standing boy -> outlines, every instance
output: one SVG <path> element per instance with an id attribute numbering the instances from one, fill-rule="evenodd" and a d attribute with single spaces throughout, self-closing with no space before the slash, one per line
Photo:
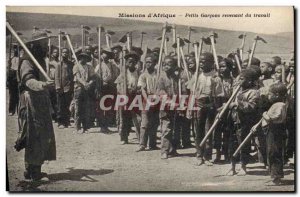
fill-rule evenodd
<path id="1" fill-rule="evenodd" d="M 86 63 L 91 61 L 91 57 L 87 54 L 85 53 L 81 53 L 78 57 L 79 65 L 75 65 L 73 68 L 74 82 L 75 82 L 74 87 L 75 112 L 75 118 L 74 116 L 75 122 L 76 132 L 80 134 L 82 133 L 86 133 L 88 129 L 89 125 L 88 126 L 89 120 L 89 116 L 87 113 L 89 112 L 89 108 L 87 107 L 88 97 L 88 92 L 94 81 L 95 73 L 93 67 Z M 81 131 L 81 123 L 83 128 Z"/>
<path id="2" fill-rule="evenodd" d="M 74 89 L 73 67 L 73 63 L 69 60 L 68 55 L 69 57 L 69 49 L 63 47 L 62 52 L 62 61 L 58 64 L 56 69 L 55 72 L 55 83 L 57 99 L 57 110 L 58 108 L 57 114 L 58 128 L 61 129 L 66 128 L 69 126 L 70 122 L 70 114 L 69 107 L 72 100 Z"/>

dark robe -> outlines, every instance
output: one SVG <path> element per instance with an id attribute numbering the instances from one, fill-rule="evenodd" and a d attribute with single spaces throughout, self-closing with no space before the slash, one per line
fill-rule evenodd
<path id="1" fill-rule="evenodd" d="M 19 139 L 19 143 L 23 144 L 23 146 L 19 147 L 20 149 L 25 148 L 25 163 L 35 165 L 42 165 L 44 161 L 49 160 L 56 160 L 56 148 L 54 132 L 53 128 L 50 108 L 51 104 L 50 103 L 48 91 L 43 88 L 39 77 L 40 73 L 35 66 L 31 60 L 24 59 L 21 64 L 19 70 L 20 84 L 19 125 L 20 133 L 23 138 Z"/>

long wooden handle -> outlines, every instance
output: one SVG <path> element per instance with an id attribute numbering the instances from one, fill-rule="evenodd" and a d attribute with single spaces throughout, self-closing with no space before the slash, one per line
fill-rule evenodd
<path id="1" fill-rule="evenodd" d="M 177 43 L 176 42 L 177 46 L 177 62 L 179 69 L 181 67 L 180 64 L 181 63 L 180 60 L 180 46 L 179 48 L 180 39 L 178 36 L 176 41 Z"/>
<path id="2" fill-rule="evenodd" d="M 283 64 L 282 67 L 282 83 L 286 84 L 286 75 L 285 68 L 285 64 Z"/>
<path id="3" fill-rule="evenodd" d="M 59 46 L 58 52 L 59 50 L 59 61 L 61 61 L 61 31 L 59 28 L 58 41 L 58 46 L 59 44 L 58 48 Z"/>
<path id="4" fill-rule="evenodd" d="M 143 45 L 143 32 L 141 35 L 141 49 Z"/>
<path id="5" fill-rule="evenodd" d="M 85 31 L 83 27 L 83 25 L 81 25 L 82 31 L 82 36 L 81 40 L 82 44 L 81 42 L 82 46 L 82 51 L 84 51 L 84 41 L 85 43 L 84 38 L 84 31 Z"/>
<path id="6" fill-rule="evenodd" d="M 245 41 L 245 37 L 246 37 L 244 33 L 241 46 L 242 51 L 244 49 Z"/>
<path id="7" fill-rule="evenodd" d="M 99 68 L 100 78 L 102 77 L 101 74 L 101 29 L 102 25 L 99 25 L 98 28 L 98 64 Z"/>
<path id="8" fill-rule="evenodd" d="M 126 61 L 125 57 L 126 53 L 126 47 L 124 46 L 122 50 L 122 59 L 123 67 L 124 71 L 123 69 L 124 74 L 124 78 L 123 89 L 124 87 L 123 91 L 123 94 L 126 95 L 127 95 L 127 74 Z"/>
<path id="9" fill-rule="evenodd" d="M 240 51 L 240 57 L 243 62 L 243 54 L 245 42 L 246 33 L 245 35 L 244 33 L 243 37 L 240 50 L 239 53 Z"/>
<path id="10" fill-rule="evenodd" d="M 29 56 L 33 62 L 37 67 L 38 69 L 47 80 L 49 81 L 51 80 L 50 78 L 44 70 L 43 68 L 37 61 L 27 47 L 23 42 L 20 37 L 19 37 L 15 31 L 11 26 L 8 21 L 7 23 L 6 21 L 6 26 L 12 34 L 23 48 L 25 51 Z"/>
<path id="11" fill-rule="evenodd" d="M 191 36 L 191 29 L 189 27 L 188 35 L 188 39 L 190 42 Z M 188 54 L 190 51 L 190 43 L 188 43 Z"/>
<path id="12" fill-rule="evenodd" d="M 254 54 L 257 42 L 257 39 L 256 39 L 253 44 L 251 52 L 249 58 L 247 67 L 249 67 L 251 64 L 252 59 Z"/>
<path id="13" fill-rule="evenodd" d="M 180 47 L 180 53 L 183 61 L 184 69 L 185 72 L 187 76 L 189 82 L 190 79 L 190 76 L 188 72 L 188 69 L 186 61 L 184 55 L 182 47 Z"/>
<path id="14" fill-rule="evenodd" d="M 12 39 L 13 37 L 11 33 L 9 41 L 9 61 L 11 59 L 11 55 L 12 43 Z"/>
<path id="15" fill-rule="evenodd" d="M 164 45 L 164 50 L 166 57 L 168 55 L 167 42 L 167 40 L 165 38 Z"/>
<path id="16" fill-rule="evenodd" d="M 72 53 L 76 62 L 76 63 L 80 70 L 84 70 L 84 69 L 79 63 L 77 58 L 73 47 L 70 39 L 68 34 L 66 34 L 67 41 L 71 50 Z"/>
<path id="17" fill-rule="evenodd" d="M 213 56 L 215 61 L 217 72 L 219 70 L 219 66 L 218 61 L 216 50 L 214 40 L 214 36 L 210 36 L 211 43 L 213 54 Z"/>
<path id="18" fill-rule="evenodd" d="M 203 45 L 203 40 L 202 38 L 198 49 L 198 57 L 200 57 L 202 53 Z M 200 59 L 201 58 L 198 58 L 198 62 Z"/>
<path id="19" fill-rule="evenodd" d="M 105 34 L 106 40 L 107 48 L 111 49 L 110 42 L 109 34 Z"/>
<path id="20" fill-rule="evenodd" d="M 196 70 L 194 76 L 195 76 L 195 80 L 194 84 L 193 89 L 190 93 L 189 107 L 191 107 L 190 104 L 190 102 L 194 102 L 195 97 L 195 93 L 198 81 L 199 65 L 200 62 L 199 57 L 197 51 L 198 53 L 198 45 L 196 44 L 194 44 L 195 57 L 196 61 Z M 186 116 L 188 119 L 192 119 L 192 110 L 188 109 L 190 110 L 187 110 Z M 201 46 L 202 48 L 202 45 Z"/>
<path id="21" fill-rule="evenodd" d="M 238 49 L 238 50 L 240 57 L 240 58 L 243 63 L 243 49 Z"/>
<path id="22" fill-rule="evenodd" d="M 172 28 L 173 38 L 173 44 L 176 43 L 177 36 L 176 33 L 176 27 L 174 24 Z"/>
<path id="23" fill-rule="evenodd" d="M 166 32 L 166 28 L 164 28 L 163 31 L 162 35 L 162 39 L 161 43 L 159 56 L 158 65 L 160 67 L 162 60 L 162 56 L 164 45 L 165 36 Z"/>
<path id="24" fill-rule="evenodd" d="M 180 56 L 180 46 L 179 48 L 180 43 L 180 39 L 181 38 L 177 37 L 177 63 L 180 70 L 181 66 L 180 63 L 181 65 Z M 181 87 L 181 80 L 180 76 L 178 82 L 179 96 L 179 101 L 181 97 L 181 92 L 182 88 Z M 184 56 L 183 57 L 184 59 Z"/>
<path id="25" fill-rule="evenodd" d="M 192 94 L 195 94 L 196 88 L 198 82 L 198 78 L 200 63 L 200 55 L 199 57 L 197 52 L 198 50 L 198 46 L 196 43 L 194 46 L 195 51 L 196 67 L 195 78 L 196 76 L 195 80 L 195 84 L 194 85 Z"/>
<path id="26" fill-rule="evenodd" d="M 156 80 L 156 84 L 155 89 L 157 89 L 158 81 L 160 75 L 162 60 L 162 56 L 164 45 L 165 35 L 166 33 L 167 23 L 166 23 L 163 28 L 162 37 L 160 49 L 158 63 L 157 73 Z"/>
<path id="27" fill-rule="evenodd" d="M 235 58 L 236 63 L 237 61 L 237 65 L 238 67 L 240 73 L 242 69 L 241 68 L 240 62 L 238 57 L 236 53 L 234 56 Z"/>
<path id="28" fill-rule="evenodd" d="M 48 55 L 50 61 L 51 53 L 51 39 L 49 39 L 48 44 Z"/>
<path id="29" fill-rule="evenodd" d="M 213 124 L 210 128 L 209 130 L 202 140 L 200 144 L 200 147 L 203 147 L 206 141 L 210 135 L 211 135 L 215 128 L 218 124 L 220 122 L 221 118 L 229 106 L 232 101 L 233 101 L 239 91 L 241 87 L 242 86 L 238 85 L 227 102 L 220 112 L 217 115 Z"/>
<path id="30" fill-rule="evenodd" d="M 132 45 L 131 33 L 129 33 L 131 32 L 127 33 L 127 47 L 128 51 L 131 51 Z"/>
<path id="31" fill-rule="evenodd" d="M 262 119 L 256 124 L 254 129 L 251 129 L 249 133 L 243 141 L 236 150 L 233 155 L 233 157 L 236 157 L 242 148 L 251 138 L 251 137 L 253 134 L 257 129 L 260 124 L 261 124 L 262 120 Z"/>

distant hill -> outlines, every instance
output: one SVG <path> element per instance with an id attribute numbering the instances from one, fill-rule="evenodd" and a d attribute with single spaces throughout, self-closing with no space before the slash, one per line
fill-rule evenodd
<path id="1" fill-rule="evenodd" d="M 275 35 L 288 38 L 293 38 L 294 37 L 294 33 L 292 32 L 283 32 L 279 33 L 275 34 Z"/>
<path id="2" fill-rule="evenodd" d="M 140 46 L 140 35 L 142 31 L 147 33 L 144 37 L 144 44 L 147 44 L 151 48 L 160 46 L 160 41 L 155 40 L 161 36 L 162 23 L 150 22 L 135 20 L 87 16 L 54 14 L 20 13 L 7 12 L 6 15 L 8 21 L 13 24 L 16 30 L 21 32 L 26 36 L 30 36 L 33 26 L 50 29 L 56 35 L 59 29 L 69 33 L 74 44 L 80 46 L 81 40 L 81 34 L 80 25 L 87 25 L 91 27 L 90 36 L 94 40 L 92 44 L 96 44 L 97 40 L 96 27 L 100 24 L 105 27 L 105 29 L 114 31 L 116 33 L 113 37 L 113 43 L 116 43 L 126 32 L 131 31 L 133 32 L 133 45 Z M 258 43 L 256 53 L 265 54 L 282 54 L 291 53 L 294 49 L 294 34 L 291 32 L 284 32 L 286 33 L 272 34 L 259 34 L 269 43 Z M 239 47 L 242 41 L 237 37 L 244 32 L 198 27 L 194 27 L 198 33 L 192 33 L 191 41 L 199 40 L 203 36 L 208 36 L 209 32 L 214 31 L 218 33 L 217 46 L 216 44 L 218 54 L 226 54 Z M 252 32 L 246 32 L 247 36 L 245 46 L 245 50 L 247 50 L 252 46 L 253 40 L 256 34 Z M 181 25 L 176 26 L 178 34 L 183 37 L 187 37 L 187 26 Z M 171 48 L 172 32 L 167 35 L 170 39 L 169 46 L 169 51 Z M 105 40 L 103 36 L 103 44 L 105 44 Z M 264 27 L 256 27 L 260 29 Z M 205 49 L 209 49 L 208 45 Z"/>

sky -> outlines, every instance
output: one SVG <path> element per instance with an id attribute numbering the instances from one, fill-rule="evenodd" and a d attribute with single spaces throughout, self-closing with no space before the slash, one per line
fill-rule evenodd
<path id="1" fill-rule="evenodd" d="M 145 18 L 125 18 L 128 19 L 158 22 L 165 22 L 186 25 L 204 27 L 230 30 L 241 31 L 247 31 L 268 34 L 273 34 L 283 32 L 294 32 L 294 12 L 293 7 L 289 6 L 281 7 L 221 7 L 154 7 L 99 7 L 95 6 L 91 7 L 78 6 L 76 7 L 72 6 L 66 7 L 62 6 L 58 7 L 34 6 L 7 6 L 5 11 L 12 12 L 46 13 L 53 14 L 65 14 L 72 15 L 95 16 L 119 18 L 119 13 L 134 14 L 145 14 Z M 153 14 L 156 13 L 161 13 L 174 15 L 175 13 L 176 17 L 164 18 L 166 17 L 154 17 L 147 18 L 148 14 Z M 225 18 L 221 16 L 224 14 L 236 14 L 243 15 L 243 17 L 235 17 Z M 270 17 L 254 17 L 254 14 L 269 14 Z M 220 17 L 204 17 L 202 16 L 214 15 L 219 13 Z M 250 17 L 245 17 L 247 13 L 252 15 Z M 185 17 L 188 13 L 190 17 Z M 198 16 L 196 17 L 191 17 L 192 16 Z"/>

